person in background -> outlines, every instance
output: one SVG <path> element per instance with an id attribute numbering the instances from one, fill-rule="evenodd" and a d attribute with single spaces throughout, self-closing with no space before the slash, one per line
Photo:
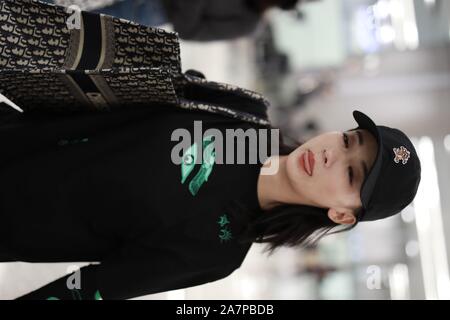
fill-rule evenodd
<path id="1" fill-rule="evenodd" d="M 263 16 L 269 9 L 276 8 L 283 10 L 296 10 L 300 4 L 315 0 L 194 0 L 107 0 L 103 2 L 99 0 L 44 0 L 48 2 L 68 6 L 72 4 L 78 5 L 83 10 L 106 14 L 125 19 L 149 26 L 159 26 L 168 23 L 172 25 L 175 31 L 179 33 L 179 37 L 185 40 L 200 41 L 228 40 L 249 35 L 255 31 Z"/>
<path id="2" fill-rule="evenodd" d="M 182 39 L 198 41 L 227 40 L 249 35 L 255 31 L 263 16 L 266 11 L 272 8 L 278 8 L 284 10 L 295 10 L 300 2 L 305 2 L 302 0 L 230 0 L 226 1 L 218 0 L 196 0 L 192 1 L 174 0 L 163 0 L 169 21 Z"/>

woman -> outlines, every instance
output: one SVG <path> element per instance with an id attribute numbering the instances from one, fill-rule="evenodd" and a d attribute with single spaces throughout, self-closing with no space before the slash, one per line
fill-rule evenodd
<path id="1" fill-rule="evenodd" d="M 202 111 L 156 109 L 150 113 L 145 109 L 138 112 L 103 115 L 100 121 L 91 115 L 61 120 L 37 119 L 19 134 L 22 138 L 35 131 L 35 143 L 42 147 L 29 151 L 26 158 L 3 167 L 1 179 L 3 241 L 5 253 L 15 260 L 34 262 L 81 261 L 101 261 L 81 268 L 81 274 L 73 273 L 20 298 L 25 299 L 93 299 L 100 296 L 106 299 L 121 299 L 193 286 L 221 279 L 239 268 L 253 242 L 267 243 L 272 251 L 281 246 L 301 246 L 312 244 L 338 226 L 347 226 L 344 230 L 352 228 L 359 222 L 385 218 L 399 212 L 414 199 L 420 179 L 420 162 L 409 139 L 399 130 L 376 125 L 363 113 L 353 112 L 359 128 L 344 132 L 331 132 L 320 135 L 289 152 L 287 146 L 283 146 L 281 154 L 270 157 L 264 163 L 279 159 L 279 170 L 273 175 L 261 175 L 262 164 L 215 164 L 212 172 L 195 192 L 186 184 L 196 178 L 191 176 L 180 184 L 180 166 L 172 163 L 168 157 L 177 143 L 170 142 L 173 131 L 180 128 L 193 132 L 193 121 L 201 121 L 205 129 L 215 128 L 219 130 L 262 128 Z M 48 130 L 55 134 L 63 132 L 78 132 L 77 139 L 57 146 L 39 139 L 40 133 Z M 97 129 L 89 131 L 89 123 L 97 125 Z"/>
<path id="2" fill-rule="evenodd" d="M 377 125 L 363 113 L 353 112 L 359 127 L 343 133 L 334 132 L 323 134 L 299 146 L 288 146 L 281 142 L 280 150 L 271 148 L 278 140 L 264 138 L 264 129 L 276 133 L 267 117 L 267 105 L 257 93 L 207 81 L 198 73 L 172 74 L 178 100 L 174 103 L 153 102 L 131 108 L 117 108 L 109 112 L 75 112 L 71 116 L 28 110 L 29 105 L 39 108 L 60 98 L 59 91 L 35 104 L 32 100 L 22 100 L 13 84 L 18 75 L 5 71 L 8 81 L 0 90 L 26 110 L 23 114 L 9 114 L 0 125 L 2 156 L 0 160 L 0 204 L 1 208 L 0 261 L 51 262 L 96 262 L 19 298 L 28 299 L 123 299 L 202 284 L 224 278 L 240 267 L 253 242 L 266 243 L 272 251 L 282 245 L 301 246 L 313 243 L 336 227 L 352 228 L 360 221 L 376 220 L 396 214 L 414 199 L 420 179 L 420 162 L 412 144 L 401 131 Z M 224 149 L 219 137 L 230 135 L 229 129 L 254 132 L 257 141 L 240 137 Z M 20 79 L 23 86 L 31 85 L 27 97 L 38 84 L 32 72 L 24 68 Z M 12 0 L 7 0 L 0 8 L 5 15 L 22 14 L 27 10 L 9 10 Z M 242 155 L 260 154 L 259 162 L 238 162 Z M 39 79 L 45 91 L 45 82 L 50 81 L 52 89 L 62 85 L 50 76 Z M 113 86 L 112 93 L 126 103 L 131 101 Z M 64 11 L 46 6 L 47 14 L 54 12 L 63 16 Z M 220 163 L 221 154 L 239 160 Z M 86 80 L 80 72 L 71 76 L 81 83 Z M 42 7 L 38 2 L 22 1 L 35 6 L 34 14 Z M 16 65 L 10 56 L 5 65 Z M 64 102 L 74 98 L 66 92 Z M 68 59 L 53 59 L 55 65 Z M 13 52 L 14 46 L 9 44 L 7 52 Z M 126 76 L 121 85 L 129 85 Z M 99 61 L 86 61 L 95 65 Z"/>

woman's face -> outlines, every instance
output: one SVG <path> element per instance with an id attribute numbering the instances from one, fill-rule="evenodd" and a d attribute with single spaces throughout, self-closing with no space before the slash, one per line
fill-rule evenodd
<path id="1" fill-rule="evenodd" d="M 327 132 L 311 139 L 289 154 L 286 164 L 286 170 L 289 182 L 295 194 L 300 194 L 315 206 L 329 209 L 328 215 L 334 222 L 345 224 L 351 224 L 355 222 L 354 212 L 362 206 L 360 192 L 365 175 L 371 168 L 376 158 L 377 150 L 377 143 L 375 138 L 368 130 L 360 129 L 354 131 L 338 132 Z M 312 168 L 307 164 L 302 166 L 302 154 L 308 155 L 308 150 L 313 154 L 314 164 Z"/>

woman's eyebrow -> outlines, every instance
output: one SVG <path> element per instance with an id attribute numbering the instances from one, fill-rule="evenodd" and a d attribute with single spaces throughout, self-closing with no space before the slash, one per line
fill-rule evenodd
<path id="1" fill-rule="evenodd" d="M 357 136 L 358 134 L 358 139 L 359 145 L 363 145 L 364 144 L 364 140 L 362 135 L 360 131 L 358 130 L 356 130 Z"/>

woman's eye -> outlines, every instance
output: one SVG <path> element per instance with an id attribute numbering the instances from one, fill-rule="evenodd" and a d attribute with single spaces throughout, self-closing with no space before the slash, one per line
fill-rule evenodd
<path id="1" fill-rule="evenodd" d="M 347 149 L 349 146 L 349 139 L 347 134 L 343 133 L 343 137 L 345 146 Z"/>
<path id="2" fill-rule="evenodd" d="M 352 167 L 349 167 L 349 175 L 350 183 L 352 186 L 354 176 L 353 173 L 353 171 Z"/>
<path id="3" fill-rule="evenodd" d="M 354 176 L 352 167 L 348 167 L 348 173 L 351 186 L 353 181 Z M 343 133 L 344 145 L 345 143 L 345 148 L 349 148 L 349 138 L 347 134 L 345 133 Z"/>

